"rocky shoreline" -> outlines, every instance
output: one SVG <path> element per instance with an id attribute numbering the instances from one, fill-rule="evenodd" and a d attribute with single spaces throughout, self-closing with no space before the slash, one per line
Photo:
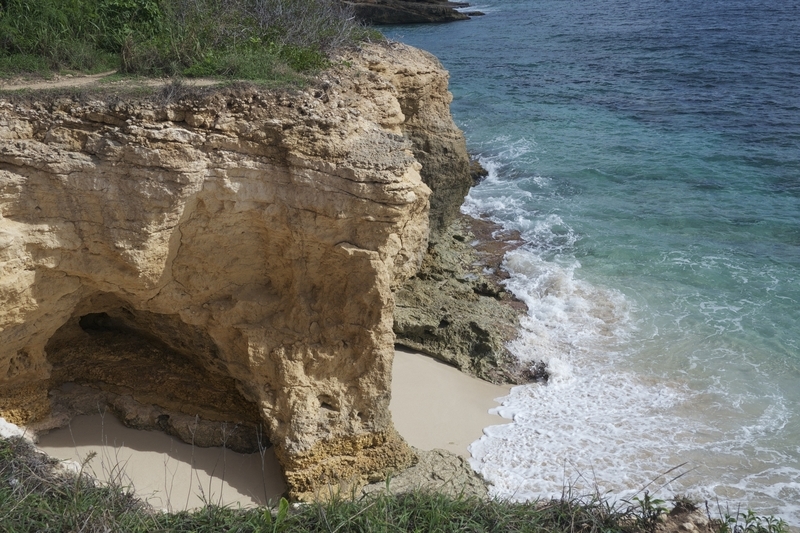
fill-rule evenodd
<path id="1" fill-rule="evenodd" d="M 364 492 L 426 490 L 486 498 L 486 485 L 463 459 L 447 452 L 412 450 L 394 432 L 387 410 L 388 353 L 394 343 L 414 348 L 488 381 L 517 383 L 546 378 L 545 372 L 517 367 L 504 347 L 513 337 L 524 306 L 503 289 L 502 255 L 522 244 L 519 235 L 457 212 L 471 182 L 465 142 L 449 116 L 446 73 L 430 54 L 391 43 L 364 51 L 347 77 L 339 71 L 303 93 L 276 95 L 242 87 L 165 102 L 129 102 L 84 96 L 0 98 L 0 293 L 4 299 L 0 314 L 0 415 L 23 424 L 52 416 L 60 387 L 75 381 L 105 395 L 103 400 L 127 415 L 138 395 L 144 407 L 166 405 L 126 422 L 180 433 L 179 423 L 188 396 L 205 401 L 206 420 L 219 422 L 228 417 L 207 391 L 236 396 L 233 407 L 244 425 L 266 420 L 294 498 L 313 497 L 314 490 L 350 480 L 357 486 L 374 481 Z M 681 511 L 656 530 L 708 531 L 702 512 Z M 143 355 L 135 368 L 126 357 L 137 355 L 128 336 L 136 334 L 144 344 L 140 351 L 168 363 L 155 370 Z M 219 263 L 215 273 L 236 277 L 221 284 L 201 268 L 234 256 L 241 264 Z M 91 349 L 92 358 L 73 369 L 80 347 Z M 153 390 L 144 390 L 135 379 L 152 380 Z M 266 235 L 282 237 L 254 247 Z M 284 276 L 264 285 L 282 267 Z M 222 254 L 230 243 L 246 244 Z M 327 303 L 319 292 L 335 291 Z M 334 322 L 349 312 L 350 323 Z M 342 142 L 328 143 L 332 131 Z"/>
<path id="2" fill-rule="evenodd" d="M 504 231 L 489 221 L 461 215 L 438 233 L 432 236 L 421 269 L 395 292 L 394 330 L 397 344 L 419 351 L 452 365 L 467 373 L 494 383 L 522 383 L 541 378 L 517 363 L 505 347 L 506 343 L 516 337 L 520 315 L 526 311 L 526 305 L 507 292 L 500 282 L 507 277 L 501 266 L 504 254 L 522 244 L 518 234 Z"/>
<path id="3" fill-rule="evenodd" d="M 468 372 L 495 382 L 518 382 L 531 379 L 509 359 L 503 344 L 513 336 L 520 307 L 498 284 L 503 248 L 514 245 L 514 236 L 495 242 L 496 228 L 464 217 L 458 211 L 473 181 L 464 136 L 451 120 L 446 72 L 431 54 L 395 43 L 383 43 L 350 53 L 347 65 L 322 74 L 314 87 L 291 94 L 241 86 L 138 100 L 107 93 L 62 95 L 33 92 L 0 99 L 0 228 L 5 242 L 0 271 L 4 302 L 0 310 L 0 415 L 12 422 L 46 428 L 67 422 L 86 403 L 58 393 L 72 382 L 96 392 L 87 395 L 118 410 L 132 426 L 160 428 L 187 439 L 183 426 L 196 415 L 207 421 L 266 426 L 294 498 L 309 497 L 318 486 L 353 479 L 358 484 L 410 465 L 414 456 L 394 430 L 387 410 L 394 341 L 437 357 Z M 215 401 L 214 390 L 234 403 Z"/>

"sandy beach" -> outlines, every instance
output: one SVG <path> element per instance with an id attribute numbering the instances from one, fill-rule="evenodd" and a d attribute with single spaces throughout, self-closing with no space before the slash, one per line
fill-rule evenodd
<path id="1" fill-rule="evenodd" d="M 413 352 L 397 349 L 395 353 L 393 369 L 392 398 L 390 408 L 396 428 L 410 445 L 426 450 L 441 448 L 469 458 L 468 446 L 481 437 L 483 428 L 509 422 L 505 419 L 488 413 L 489 409 L 499 406 L 495 400 L 508 394 L 510 387 L 494 385 L 463 373 L 430 357 Z"/>
<path id="2" fill-rule="evenodd" d="M 105 481 L 113 480 L 123 486 L 132 486 L 137 494 L 156 508 L 175 511 L 200 507 L 206 503 L 252 506 L 278 499 L 285 488 L 277 461 L 271 449 L 267 449 L 262 460 L 261 454 L 241 454 L 220 448 L 207 448 L 193 447 L 162 432 L 136 430 L 123 426 L 112 414 L 75 417 L 69 427 L 53 431 L 39 439 L 38 447 L 53 457 L 85 464 L 84 468 L 99 479 Z M 97 455 L 87 460 L 92 453 Z"/>
<path id="3" fill-rule="evenodd" d="M 155 507 L 174 511 L 199 507 L 206 503 L 247 506 L 260 505 L 280 497 L 284 489 L 279 466 L 271 449 L 264 454 L 241 454 L 219 448 L 195 448 L 161 432 L 133 430 L 125 427 L 111 415 L 77 416 L 68 427 L 53 431 L 41 437 L 37 446 L 53 457 L 85 464 L 84 468 L 102 480 L 113 480 L 132 488 Z M 480 437 L 484 427 L 505 423 L 505 419 L 487 412 L 498 404 L 494 400 L 507 394 L 510 388 L 493 385 L 462 373 L 429 357 L 404 350 L 396 350 L 393 373 L 391 410 L 396 428 L 411 445 L 423 449 L 441 448 L 468 457 L 468 445 Z"/>

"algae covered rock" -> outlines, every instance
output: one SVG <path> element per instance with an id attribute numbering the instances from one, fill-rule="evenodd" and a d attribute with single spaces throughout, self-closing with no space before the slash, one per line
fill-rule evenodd
<path id="1" fill-rule="evenodd" d="M 529 370 L 520 366 L 506 348 L 506 343 L 516 337 L 520 314 L 525 310 L 524 304 L 514 299 L 500 283 L 504 274 L 500 266 L 504 253 L 521 243 L 517 234 L 499 235 L 497 225 L 465 216 L 452 223 L 439 234 L 433 235 L 421 269 L 397 290 L 394 326 L 398 344 L 420 351 L 488 381 L 518 383 L 536 379 Z"/>

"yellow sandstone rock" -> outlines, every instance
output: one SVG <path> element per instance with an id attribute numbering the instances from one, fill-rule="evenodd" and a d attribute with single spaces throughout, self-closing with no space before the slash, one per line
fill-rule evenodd
<path id="1" fill-rule="evenodd" d="M 77 413 L 109 406 L 130 426 L 161 428 L 202 446 L 226 442 L 242 449 L 269 441 L 275 446 L 293 497 L 308 498 L 332 485 L 356 486 L 411 463 L 412 453 L 393 428 L 388 408 L 394 338 L 392 331 L 393 290 L 418 270 L 428 240 L 430 190 L 422 181 L 412 139 L 438 135 L 459 150 L 455 165 L 467 164 L 462 138 L 449 115 L 446 71 L 428 54 L 398 45 L 382 45 L 351 53 L 348 65 L 326 73 L 314 87 L 290 94 L 243 87 L 214 90 L 159 103 L 157 98 L 124 101 L 110 96 L 58 97 L 33 94 L 0 99 L 0 416 L 35 429 L 61 424 Z"/>

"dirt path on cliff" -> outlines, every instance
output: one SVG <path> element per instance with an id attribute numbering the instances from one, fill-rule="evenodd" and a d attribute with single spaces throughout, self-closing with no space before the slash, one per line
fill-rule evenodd
<path id="1" fill-rule="evenodd" d="M 170 78 L 112 78 L 118 71 L 110 71 L 92 75 L 56 75 L 50 79 L 32 79 L 20 77 L 5 79 L 0 79 L 0 91 L 33 90 L 42 90 L 62 88 L 88 87 L 93 86 L 98 87 L 102 86 L 111 88 L 120 86 L 133 87 L 139 86 L 146 87 L 155 87 L 165 85 L 174 81 Z M 189 80 L 181 79 L 182 84 L 195 87 L 208 86 L 221 83 L 220 79 L 198 78 Z"/>

